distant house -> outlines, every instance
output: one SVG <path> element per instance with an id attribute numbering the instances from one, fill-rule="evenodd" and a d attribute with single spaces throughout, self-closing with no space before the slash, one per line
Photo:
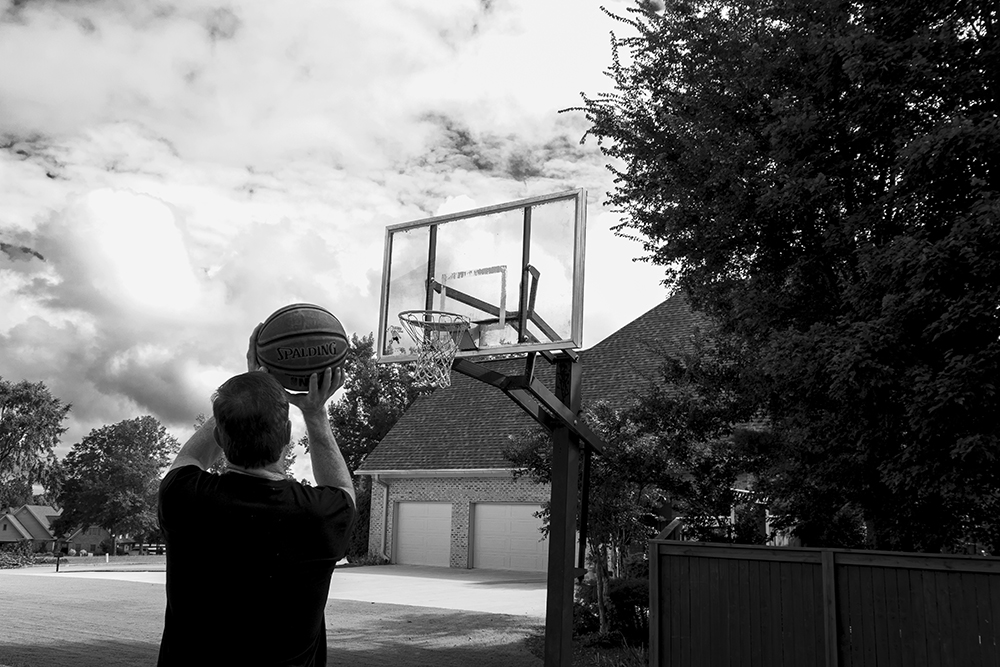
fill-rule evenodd
<path id="1" fill-rule="evenodd" d="M 50 525 L 62 512 L 49 506 L 25 504 L 16 509 L 12 509 L 0 517 L 0 543 L 22 542 L 29 541 L 35 551 L 55 551 L 57 537 L 51 532 Z"/>
<path id="2" fill-rule="evenodd" d="M 548 486 L 513 478 L 511 464 L 501 454 L 513 435 L 537 424 L 498 389 L 456 372 L 452 374 L 452 385 L 418 398 L 355 473 L 373 478 L 369 552 L 383 555 L 395 563 L 453 567 L 545 571 L 547 563 L 547 544 L 538 531 L 542 521 L 534 515 L 551 496 Z M 657 374 L 665 354 L 676 354 L 690 348 L 696 328 L 705 321 L 691 310 L 683 296 L 674 295 L 594 346 L 580 352 L 584 406 L 602 400 L 617 408 L 627 407 Z M 524 373 L 523 358 L 482 362 L 486 366 L 510 376 Z M 553 387 L 554 368 L 539 357 L 534 373 L 547 387 Z"/>
<path id="3" fill-rule="evenodd" d="M 111 543 L 111 535 L 109 531 L 99 526 L 88 526 L 79 528 L 68 536 L 62 542 L 63 549 L 72 549 L 79 553 L 82 551 L 86 551 L 91 554 L 97 554 L 104 550 L 102 543 Z"/>
<path id="4" fill-rule="evenodd" d="M 95 526 L 80 528 L 62 540 L 51 531 L 51 523 L 61 515 L 61 510 L 57 510 L 50 506 L 25 504 L 0 516 L 0 543 L 30 542 L 34 551 L 39 552 L 73 549 L 80 553 L 82 549 L 94 554 L 98 551 L 103 541 L 110 538 L 110 534 L 105 529 Z"/>

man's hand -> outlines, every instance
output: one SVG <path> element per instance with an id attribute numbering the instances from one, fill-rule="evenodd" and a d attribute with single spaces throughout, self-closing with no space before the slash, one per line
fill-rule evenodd
<path id="1" fill-rule="evenodd" d="M 289 402 L 299 408 L 305 416 L 318 412 L 325 416 L 325 405 L 335 393 L 344 383 L 343 367 L 325 369 L 320 377 L 316 372 L 310 376 L 308 392 L 304 394 L 287 392 Z"/>

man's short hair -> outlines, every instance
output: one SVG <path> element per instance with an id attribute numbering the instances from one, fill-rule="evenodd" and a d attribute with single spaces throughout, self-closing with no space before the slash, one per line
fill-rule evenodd
<path id="1" fill-rule="evenodd" d="M 213 412 L 217 425 L 226 436 L 221 444 L 227 458 L 231 463 L 247 468 L 259 468 L 279 460 L 289 441 L 287 426 L 289 406 L 287 395 L 278 381 L 265 372 L 254 371 L 232 377 L 220 386 L 213 397 Z"/>

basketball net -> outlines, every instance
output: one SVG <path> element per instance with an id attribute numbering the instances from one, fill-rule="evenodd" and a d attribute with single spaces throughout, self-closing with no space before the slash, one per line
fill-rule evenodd
<path id="1" fill-rule="evenodd" d="M 414 384 L 418 386 L 437 387 L 448 387 L 451 383 L 451 365 L 458 351 L 462 335 L 470 329 L 470 320 L 464 316 L 450 312 L 427 310 L 402 311 L 398 316 L 404 329 L 417 346 L 417 357 L 415 363 Z"/>

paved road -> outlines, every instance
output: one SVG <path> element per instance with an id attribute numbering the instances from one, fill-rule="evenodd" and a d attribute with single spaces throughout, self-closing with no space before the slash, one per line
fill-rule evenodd
<path id="1" fill-rule="evenodd" d="M 545 585 L 542 579 L 509 573 L 392 566 L 338 569 L 327 610 L 329 664 L 356 667 L 381 667 L 385 665 L 424 667 L 540 667 L 541 661 L 528 652 L 524 639 L 542 629 Z M 50 567 L 0 571 L 0 667 L 38 667 L 56 665 L 79 667 L 111 667 L 154 664 L 162 625 L 164 600 L 162 572 L 56 572 Z M 500 613 L 483 611 L 483 607 L 508 610 Z"/>

